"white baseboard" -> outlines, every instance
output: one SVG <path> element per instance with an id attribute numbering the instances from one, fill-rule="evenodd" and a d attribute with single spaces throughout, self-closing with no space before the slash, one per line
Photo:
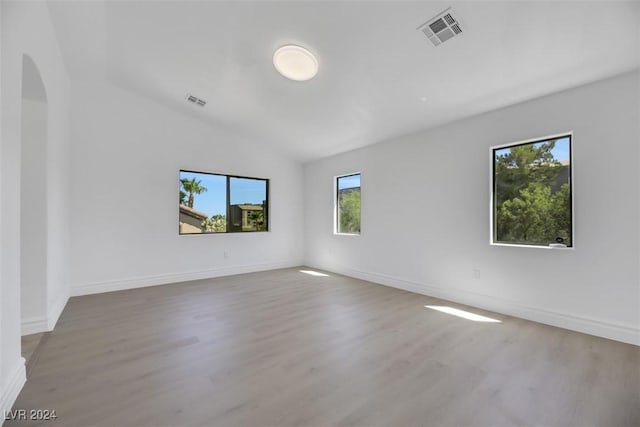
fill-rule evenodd
<path id="1" fill-rule="evenodd" d="M 21 336 L 29 335 L 53 330 L 68 300 L 69 296 L 65 295 L 49 307 L 47 317 L 35 317 L 22 319 L 21 324 Z"/>
<path id="2" fill-rule="evenodd" d="M 51 305 L 49 306 L 48 310 L 47 327 L 47 331 L 51 331 L 53 330 L 67 303 L 69 298 L 69 294 L 67 293 L 60 298 Z"/>
<path id="3" fill-rule="evenodd" d="M 443 299 L 492 311 L 503 314 L 584 333 L 640 346 L 640 328 L 630 325 L 620 324 L 582 316 L 566 314 L 523 305 L 512 301 L 491 296 L 474 293 L 459 289 L 438 287 L 377 273 L 365 272 L 344 267 L 317 266 L 318 268 L 375 283 L 405 290 L 416 293 Z"/>
<path id="4" fill-rule="evenodd" d="M 22 319 L 21 324 L 21 336 L 45 332 L 48 330 L 48 322 L 46 317 L 31 317 L 33 318 Z"/>
<path id="5" fill-rule="evenodd" d="M 0 408 L 2 416 L 0 419 L 0 426 L 2 425 L 5 419 L 5 415 L 11 410 L 20 392 L 26 381 L 26 375 L 25 358 L 20 357 L 16 367 L 10 377 L 8 382 L 4 385 L 0 391 Z"/>
<path id="6" fill-rule="evenodd" d="M 78 285 L 73 285 L 71 291 L 71 296 L 78 296 L 108 292 L 160 285 L 182 282 L 241 274 L 299 266 L 300 262 L 278 262 L 276 263 L 269 263 L 246 265 L 234 266 L 181 273 L 146 276 L 109 281 L 89 283 Z"/>

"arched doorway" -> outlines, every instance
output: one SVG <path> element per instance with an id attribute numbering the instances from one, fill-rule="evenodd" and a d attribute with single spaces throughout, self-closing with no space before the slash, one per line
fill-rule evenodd
<path id="1" fill-rule="evenodd" d="M 28 55 L 23 55 L 22 80 L 20 181 L 20 212 L 21 310 L 22 334 L 26 335 L 45 331 L 47 327 L 47 173 L 47 163 L 48 107 L 46 90 L 37 66 Z"/>

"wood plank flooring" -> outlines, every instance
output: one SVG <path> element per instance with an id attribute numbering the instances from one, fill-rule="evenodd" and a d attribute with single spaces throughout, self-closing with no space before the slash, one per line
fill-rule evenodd
<path id="1" fill-rule="evenodd" d="M 43 347 L 48 337 L 48 333 L 37 333 L 35 334 L 25 335 L 21 337 L 21 344 L 22 356 L 24 357 L 26 366 L 26 373 L 28 379 L 30 376 L 31 370 L 36 363 L 39 357 L 40 351 Z"/>
<path id="2" fill-rule="evenodd" d="M 292 269 L 281 270 L 72 298 L 41 352 L 13 409 L 56 409 L 57 421 L 5 421 L 5 426 L 37 425 L 56 426 L 509 426 L 534 425 L 565 426 L 640 426 L 640 347 L 599 338 L 492 313 L 333 274 L 328 277 L 313 277 Z M 425 304 L 452 306 L 497 319 L 503 323 L 478 323 L 425 308 Z"/>

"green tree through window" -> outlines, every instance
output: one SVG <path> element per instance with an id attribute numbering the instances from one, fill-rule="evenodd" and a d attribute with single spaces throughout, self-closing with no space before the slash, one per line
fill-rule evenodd
<path id="1" fill-rule="evenodd" d="M 571 160 L 571 135 L 561 137 L 493 149 L 494 168 L 493 185 L 494 190 L 493 199 L 493 242 L 498 243 L 505 243 L 544 246 L 559 242 L 572 247 Z"/>
<path id="2" fill-rule="evenodd" d="M 338 233 L 351 234 L 360 234 L 361 204 L 360 173 L 351 175 L 343 176 L 337 178 L 337 222 L 336 229 Z"/>
<path id="3" fill-rule="evenodd" d="M 183 203 L 185 197 L 188 193 L 188 199 L 185 204 L 192 209 L 194 206 L 195 196 L 207 191 L 207 188 L 201 185 L 201 181 L 195 178 L 189 179 L 184 178 L 180 180 L 182 187 L 184 191 L 181 190 L 180 195 L 180 203 Z"/>

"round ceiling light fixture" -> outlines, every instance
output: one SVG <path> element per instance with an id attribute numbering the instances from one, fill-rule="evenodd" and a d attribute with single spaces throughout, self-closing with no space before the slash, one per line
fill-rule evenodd
<path id="1" fill-rule="evenodd" d="M 308 50 L 300 46 L 294 45 L 286 45 L 279 48 L 274 52 L 273 59 L 273 63 L 277 71 L 285 77 L 295 81 L 306 81 L 311 79 L 318 73 L 318 62 L 314 55 Z"/>

